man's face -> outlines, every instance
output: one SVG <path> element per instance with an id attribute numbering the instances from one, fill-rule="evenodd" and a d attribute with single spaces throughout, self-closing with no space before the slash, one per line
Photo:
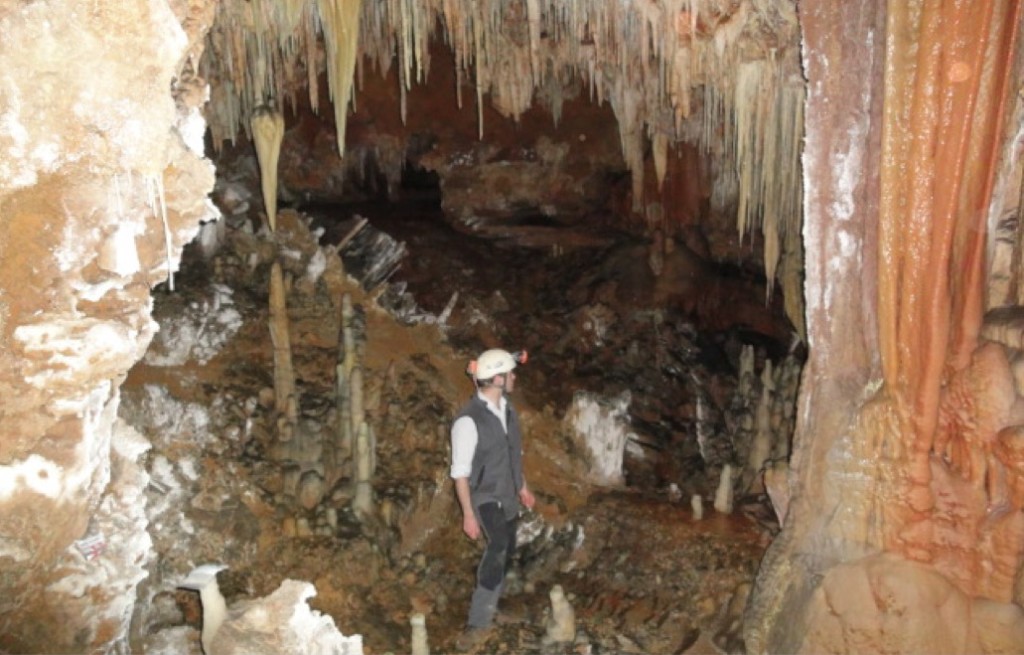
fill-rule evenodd
<path id="1" fill-rule="evenodd" d="M 504 391 L 508 393 L 512 392 L 514 388 L 514 384 L 516 377 L 514 372 L 511 371 L 503 376 L 498 377 L 505 377 L 504 384 Z"/>

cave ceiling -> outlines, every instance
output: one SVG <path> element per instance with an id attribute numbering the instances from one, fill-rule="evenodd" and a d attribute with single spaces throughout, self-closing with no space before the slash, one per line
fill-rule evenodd
<path id="1" fill-rule="evenodd" d="M 478 139 L 488 140 L 487 108 L 517 123 L 528 109 L 541 106 L 558 123 L 572 89 L 583 88 L 593 104 L 610 106 L 616 120 L 622 157 L 632 179 L 631 212 L 642 216 L 652 235 L 674 216 L 653 199 L 671 169 L 669 155 L 684 146 L 695 148 L 716 163 L 710 192 L 715 206 L 727 207 L 741 240 L 751 233 L 763 234 L 763 261 L 769 289 L 779 280 L 793 324 L 801 331 L 799 231 L 801 216 L 800 146 L 803 134 L 805 85 L 799 63 L 799 29 L 795 3 L 788 0 L 625 0 L 621 2 L 533 0 L 390 0 L 364 3 L 357 0 L 230 0 L 220 3 L 196 74 L 211 83 L 206 113 L 214 148 L 253 136 L 253 118 L 268 111 L 286 113 L 304 107 L 334 120 L 338 155 L 345 156 L 347 116 L 359 105 L 360 81 L 371 75 L 391 76 L 398 85 L 398 106 L 378 110 L 399 113 L 404 123 L 412 107 L 411 89 L 432 84 L 431 65 L 440 52 L 452 57 L 456 80 L 452 93 L 459 107 L 475 107 Z"/>

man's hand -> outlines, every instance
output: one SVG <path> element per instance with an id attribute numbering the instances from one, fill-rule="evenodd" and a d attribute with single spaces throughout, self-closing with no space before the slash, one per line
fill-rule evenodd
<path id="1" fill-rule="evenodd" d="M 463 513 L 463 530 L 470 539 L 475 540 L 479 538 L 481 533 L 480 527 L 476 519 L 472 506 L 468 478 L 454 478 L 457 497 Z"/>
<path id="2" fill-rule="evenodd" d="M 535 498 L 531 491 L 524 485 L 519 492 L 519 498 L 522 504 L 529 509 L 533 509 L 535 502 Z"/>
<path id="3" fill-rule="evenodd" d="M 477 540 L 480 536 L 481 532 L 479 525 L 472 511 L 464 514 L 463 519 L 463 530 L 468 537 L 473 540 Z"/>

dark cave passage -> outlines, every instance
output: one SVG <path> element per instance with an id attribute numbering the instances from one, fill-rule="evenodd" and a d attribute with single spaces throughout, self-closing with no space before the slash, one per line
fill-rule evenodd
<path id="1" fill-rule="evenodd" d="M 648 247 L 642 239 L 609 226 L 594 226 L 595 246 L 560 246 L 556 227 L 545 246 L 527 246 L 516 236 L 518 228 L 530 229 L 538 222 L 559 223 L 549 216 L 507 224 L 507 238 L 475 235 L 456 228 L 440 206 L 441 192 L 426 173 L 408 187 L 403 186 L 397 203 L 383 198 L 369 202 L 299 207 L 323 233 L 321 244 L 336 244 L 347 236 L 353 240 L 341 253 L 347 270 L 359 279 L 375 257 L 391 258 L 386 280 L 373 279 L 377 302 L 404 323 L 433 322 L 444 313 L 443 338 L 468 359 L 487 348 L 527 349 L 531 358 L 517 393 L 536 407 L 549 407 L 561 418 L 581 391 L 609 398 L 630 394 L 631 450 L 643 456 L 627 464 L 626 482 L 640 489 L 658 490 L 677 480 L 693 480 L 718 471 L 727 460 L 738 466 L 736 445 L 700 447 L 696 434 L 722 433 L 708 442 L 728 443 L 735 428 L 723 390 L 736 387 L 744 347 L 753 349 L 756 370 L 762 370 L 766 361 L 799 367 L 804 355 L 778 302 L 766 306 L 761 298 L 764 280 L 739 268 L 705 262 L 681 245 L 677 276 L 687 279 L 668 300 L 649 290 L 659 286 L 640 252 Z M 709 494 L 706 484 L 686 485 L 689 492 Z M 367 227 L 352 237 L 360 219 L 367 219 Z"/>

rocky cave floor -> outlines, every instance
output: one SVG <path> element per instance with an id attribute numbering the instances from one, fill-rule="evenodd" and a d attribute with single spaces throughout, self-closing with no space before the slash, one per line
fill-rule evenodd
<path id="1" fill-rule="evenodd" d="M 720 515 L 710 507 L 722 462 L 741 457 L 731 413 L 739 348 L 756 340 L 760 360 L 786 350 L 784 345 L 742 327 L 702 326 L 694 314 L 656 308 L 644 285 L 657 286 L 630 244 L 562 251 L 467 237 L 416 215 L 420 210 L 380 206 L 280 213 L 275 236 L 252 230 L 257 221 L 244 206 L 227 210 L 219 238 L 212 231 L 187 249 L 173 291 L 155 290 L 154 313 L 162 331 L 123 387 L 122 418 L 150 439 L 148 505 L 155 556 L 133 620 L 133 648 L 155 653 L 175 630 L 198 652 L 199 596 L 175 587 L 193 566 L 212 561 L 230 566 L 218 578 L 228 603 L 268 595 L 286 578 L 311 581 L 318 592 L 309 605 L 332 617 L 343 634 L 361 633 L 365 653 L 409 652 L 409 615 L 424 612 L 432 652 L 451 652 L 463 625 L 481 546 L 464 537 L 448 471 L 447 425 L 472 388 L 463 372 L 468 359 L 485 347 L 527 348 L 531 361 L 521 368 L 516 399 L 524 425 L 527 473 L 539 502 L 522 520 L 519 549 L 501 607 L 519 619 L 499 626 L 480 652 L 527 653 L 623 653 L 742 652 L 740 617 L 761 556 L 778 527 L 765 496 L 738 485 L 736 512 Z M 295 479 L 314 469 L 338 421 L 334 386 L 341 295 L 348 294 L 365 324 L 361 346 L 367 417 L 378 439 L 373 514 L 359 519 L 351 509 L 351 474 L 329 489 L 300 484 Z M 626 447 L 625 485 L 603 487 L 588 483 L 588 456 L 564 418 L 574 393 L 583 390 L 610 398 L 629 390 L 631 443 Z M 268 264 L 277 257 L 291 276 L 288 303 L 299 415 L 294 438 L 282 444 L 273 400 L 274 366 L 268 327 Z M 344 267 L 332 248 L 355 223 L 357 212 L 405 243 L 408 252 L 387 282 L 368 292 L 355 279 L 375 249 L 353 238 Z M 577 637 L 573 643 L 548 643 L 549 589 L 562 585 L 576 613 Z M 704 495 L 705 519 L 695 522 L 689 500 L 695 492 Z M 714 411 L 697 412 L 698 386 Z M 692 287 L 706 285 L 692 270 Z"/>

